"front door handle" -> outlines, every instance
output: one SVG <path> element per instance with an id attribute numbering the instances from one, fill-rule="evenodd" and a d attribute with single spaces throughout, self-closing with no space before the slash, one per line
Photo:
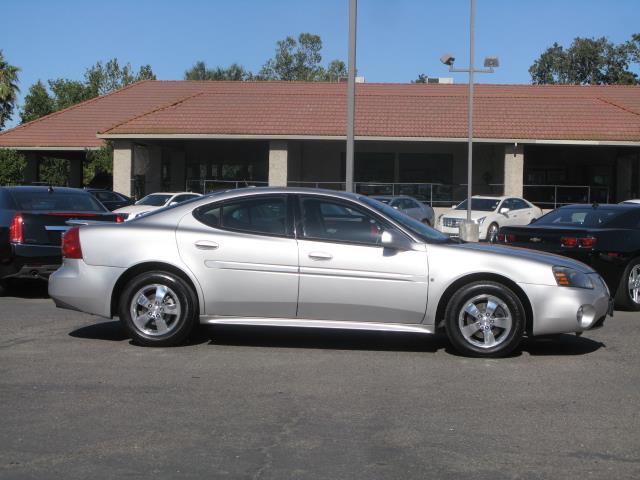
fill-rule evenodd
<path id="1" fill-rule="evenodd" d="M 317 252 L 311 252 L 308 254 L 309 258 L 313 259 L 314 260 L 330 260 L 333 258 L 331 254 L 325 252 L 321 252 L 315 251 Z"/>
<path id="2" fill-rule="evenodd" d="M 203 250 L 214 250 L 219 248 L 219 244 L 215 242 L 211 241 L 201 240 L 200 241 L 196 241 L 195 244 L 196 248 Z"/>

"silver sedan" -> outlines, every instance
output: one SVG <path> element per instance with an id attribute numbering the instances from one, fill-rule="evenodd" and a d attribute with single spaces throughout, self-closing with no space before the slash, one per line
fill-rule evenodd
<path id="1" fill-rule="evenodd" d="M 609 292 L 601 277 L 588 266 L 570 259 L 517 248 L 458 242 L 376 200 L 361 195 L 318 190 L 277 188 L 252 188 L 212 194 L 120 224 L 92 225 L 71 228 L 63 237 L 63 265 L 51 277 L 48 290 L 58 307 L 70 308 L 105 317 L 118 316 L 136 343 L 150 347 L 183 344 L 197 323 L 380 330 L 390 332 L 447 333 L 452 345 L 463 354 L 477 356 L 502 356 L 516 348 L 523 336 L 580 332 L 602 325 L 610 309 Z"/>
<path id="2" fill-rule="evenodd" d="M 432 207 L 424 204 L 416 199 L 412 197 L 404 195 L 392 196 L 394 195 L 376 195 L 371 197 L 394 208 L 401 211 L 409 216 L 430 226 L 434 226 L 434 211 Z"/>

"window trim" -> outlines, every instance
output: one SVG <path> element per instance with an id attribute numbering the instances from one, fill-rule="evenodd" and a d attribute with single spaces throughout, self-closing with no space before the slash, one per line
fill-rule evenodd
<path id="1" fill-rule="evenodd" d="M 374 210 L 365 205 L 345 199 L 336 197 L 313 194 L 298 194 L 296 200 L 297 207 L 296 212 L 299 215 L 298 220 L 300 227 L 296 239 L 336 244 L 363 246 L 377 248 L 384 248 L 383 244 L 374 244 L 367 242 L 363 242 L 313 237 L 306 236 L 304 232 L 304 222 L 302 212 L 303 211 L 302 200 L 310 198 L 327 201 L 344 205 L 348 208 L 354 208 L 358 210 L 364 211 L 366 215 L 373 217 L 384 227 L 397 231 L 404 235 L 413 242 L 416 242 L 412 237 L 407 235 L 405 231 L 394 224 Z"/>
<path id="2" fill-rule="evenodd" d="M 291 209 L 289 205 L 291 201 L 291 194 L 261 194 L 233 198 L 224 200 L 218 200 L 195 208 L 191 213 L 193 218 L 203 225 L 211 229 L 258 236 L 262 236 L 282 238 L 290 238 L 295 239 L 293 225 L 293 220 L 291 217 Z M 216 207 L 221 209 L 226 205 L 241 202 L 250 201 L 254 201 L 258 199 L 271 199 L 274 198 L 282 198 L 285 202 L 285 234 L 277 234 L 265 232 L 258 232 L 226 227 L 224 225 L 212 226 L 205 223 L 198 217 L 199 211 Z M 222 213 L 219 220 L 222 224 Z"/>

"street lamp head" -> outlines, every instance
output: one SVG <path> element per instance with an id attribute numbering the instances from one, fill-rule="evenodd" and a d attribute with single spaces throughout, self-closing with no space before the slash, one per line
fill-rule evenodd
<path id="1" fill-rule="evenodd" d="M 453 66 L 453 65 L 455 61 L 455 57 L 454 57 L 450 54 L 446 54 L 440 57 L 440 61 L 444 64 L 450 67 Z"/>
<path id="2" fill-rule="evenodd" d="M 500 66 L 498 57 L 494 56 L 486 56 L 484 60 L 484 67 L 487 68 L 496 68 Z"/>

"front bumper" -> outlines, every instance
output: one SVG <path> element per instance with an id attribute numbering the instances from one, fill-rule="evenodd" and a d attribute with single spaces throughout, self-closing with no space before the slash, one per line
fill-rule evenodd
<path id="1" fill-rule="evenodd" d="M 613 314 L 612 302 L 608 289 L 598 274 L 593 274 L 595 287 L 590 289 L 527 284 L 519 284 L 531 302 L 533 314 L 533 335 L 541 335 L 580 332 L 601 326 L 606 317 Z"/>
<path id="2" fill-rule="evenodd" d="M 104 317 L 111 318 L 111 301 L 113 289 L 118 279 L 125 270 L 124 268 L 88 265 L 82 260 L 65 259 L 61 267 L 52 274 L 49 279 L 48 291 L 57 307 L 76 310 Z"/>

